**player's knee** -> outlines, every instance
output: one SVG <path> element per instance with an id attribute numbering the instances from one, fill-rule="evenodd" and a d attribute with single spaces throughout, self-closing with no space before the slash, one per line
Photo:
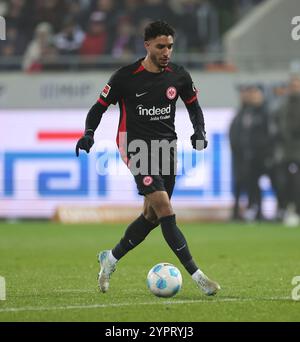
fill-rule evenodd
<path id="1" fill-rule="evenodd" d="M 153 210 L 145 210 L 144 209 L 143 214 L 146 220 L 157 226 L 159 225 L 159 221 L 157 216 Z"/>
<path id="2" fill-rule="evenodd" d="M 143 214 L 146 220 L 150 222 L 155 225 L 158 225 L 159 223 L 158 217 L 157 217 L 155 213 L 151 213 L 148 211 L 146 211 L 144 210 Z"/>
<path id="3" fill-rule="evenodd" d="M 174 214 L 173 208 L 172 208 L 171 204 L 166 201 L 162 201 L 164 202 L 158 203 L 155 207 L 155 213 L 158 219 L 158 220 L 162 217 L 170 216 Z"/>
<path id="4" fill-rule="evenodd" d="M 156 214 L 160 220 L 161 216 L 162 217 L 174 215 L 174 213 L 173 209 L 170 205 L 164 204 L 166 205 L 162 205 L 157 208 Z"/>
<path id="5" fill-rule="evenodd" d="M 157 216 L 155 212 L 151 206 L 149 202 L 146 201 L 144 207 L 143 211 L 143 215 L 147 221 L 151 222 L 152 224 L 159 225 L 159 221 Z"/>
<path id="6" fill-rule="evenodd" d="M 162 217 L 167 216 L 169 216 L 174 214 L 170 200 L 166 192 L 156 192 L 150 197 L 149 198 L 149 202 L 151 206 L 152 210 L 155 214 L 158 220 Z"/>
<path id="7" fill-rule="evenodd" d="M 155 206 L 155 212 L 159 220 L 162 217 L 173 215 L 174 213 L 173 209 L 169 201 L 163 201 L 159 203 Z"/>

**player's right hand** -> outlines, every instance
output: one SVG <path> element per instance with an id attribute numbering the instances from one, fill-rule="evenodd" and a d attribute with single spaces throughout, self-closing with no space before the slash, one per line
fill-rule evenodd
<path id="1" fill-rule="evenodd" d="M 191 139 L 191 141 L 193 148 L 199 151 L 200 151 L 206 148 L 208 144 L 207 138 L 206 137 L 206 133 L 203 128 L 193 134 L 190 139 Z"/>
<path id="2" fill-rule="evenodd" d="M 76 145 L 76 155 L 78 158 L 79 154 L 79 149 L 84 150 L 88 153 L 90 152 L 90 148 L 93 146 L 94 142 L 93 135 L 87 134 L 85 134 L 79 139 Z"/>

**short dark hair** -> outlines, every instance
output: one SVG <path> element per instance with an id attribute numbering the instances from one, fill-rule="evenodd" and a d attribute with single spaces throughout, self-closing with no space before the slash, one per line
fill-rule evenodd
<path id="1" fill-rule="evenodd" d="M 170 36 L 170 34 L 173 38 L 175 35 L 175 31 L 169 24 L 164 21 L 160 20 L 149 23 L 146 27 L 144 33 L 144 41 L 149 41 L 147 40 L 153 39 L 159 36 L 165 35 L 166 36 Z"/>

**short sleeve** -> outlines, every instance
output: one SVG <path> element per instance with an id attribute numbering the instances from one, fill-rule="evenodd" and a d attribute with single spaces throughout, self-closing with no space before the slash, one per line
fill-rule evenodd
<path id="1" fill-rule="evenodd" d="M 99 100 L 98 101 L 104 105 L 116 104 L 120 98 L 121 96 L 121 84 L 122 84 L 121 80 L 120 71 L 116 71 L 111 77 L 108 82 L 105 86 L 100 94 Z"/>
<path id="2" fill-rule="evenodd" d="M 181 83 L 180 96 L 184 103 L 186 104 L 190 104 L 197 100 L 197 94 L 198 92 L 194 84 L 190 75 L 187 71 L 183 70 L 181 79 Z"/>

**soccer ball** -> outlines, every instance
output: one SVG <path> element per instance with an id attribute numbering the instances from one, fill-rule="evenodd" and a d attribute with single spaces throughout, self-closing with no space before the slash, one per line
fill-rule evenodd
<path id="1" fill-rule="evenodd" d="M 155 296 L 162 297 L 171 297 L 175 295 L 181 289 L 182 285 L 182 277 L 180 272 L 178 268 L 173 265 L 169 263 L 159 263 L 152 268 L 149 272 L 147 278 L 147 284 L 149 289 Z"/>

